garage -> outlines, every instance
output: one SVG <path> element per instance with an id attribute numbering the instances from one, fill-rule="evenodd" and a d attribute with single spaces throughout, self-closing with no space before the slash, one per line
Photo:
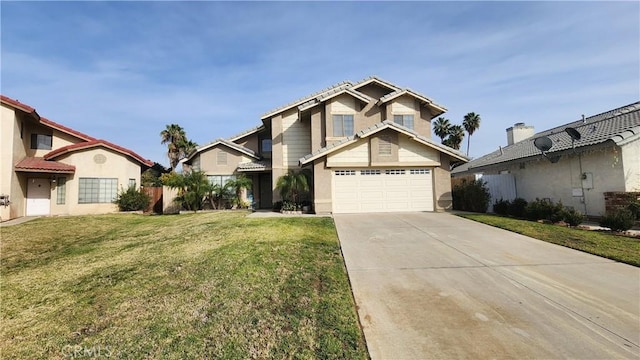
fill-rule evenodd
<path id="1" fill-rule="evenodd" d="M 412 211 L 434 211 L 432 179 L 432 170 L 429 168 L 387 169 L 335 170 L 332 175 L 333 201 L 333 213 L 393 212 Z"/>

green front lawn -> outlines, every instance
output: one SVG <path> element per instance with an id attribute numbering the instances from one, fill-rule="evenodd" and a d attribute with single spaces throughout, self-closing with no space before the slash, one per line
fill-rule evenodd
<path id="1" fill-rule="evenodd" d="M 62 358 L 99 356 L 115 358 L 151 358 L 174 359 L 197 358 L 314 358 L 367 359 L 366 351 L 332 219 L 314 218 L 247 219 L 243 212 L 219 212 L 173 216 L 117 215 L 45 218 L 1 229 L 1 299 L 0 358 Z"/>
<path id="2" fill-rule="evenodd" d="M 541 240 L 575 249 L 621 262 L 640 267 L 640 240 L 632 238 L 596 231 L 583 230 L 516 219 L 486 214 L 459 214 L 459 216 L 511 231 Z"/>

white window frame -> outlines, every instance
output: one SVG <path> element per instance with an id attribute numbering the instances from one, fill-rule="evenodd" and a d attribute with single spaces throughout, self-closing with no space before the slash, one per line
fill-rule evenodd
<path id="1" fill-rule="evenodd" d="M 88 178 L 90 177 L 83 178 L 79 178 L 78 195 L 78 204 L 112 203 L 117 197 L 118 178 Z"/>
<path id="2" fill-rule="evenodd" d="M 354 114 L 332 114 L 333 136 L 336 137 L 346 137 L 351 136 L 355 134 L 355 120 Z M 349 132 L 346 131 L 345 123 L 345 119 L 349 119 L 351 123 L 351 131 Z"/>
<path id="3" fill-rule="evenodd" d="M 394 123 L 401 125 L 412 130 L 414 129 L 414 122 L 415 118 L 414 114 L 394 114 L 393 117 Z M 409 118 L 410 120 L 411 126 L 407 126 L 406 123 Z"/>

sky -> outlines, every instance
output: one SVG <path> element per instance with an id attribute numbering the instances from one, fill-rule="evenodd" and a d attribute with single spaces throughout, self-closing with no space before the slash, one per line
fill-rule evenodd
<path id="1" fill-rule="evenodd" d="M 0 89 L 2 94 L 32 106 L 42 116 L 82 132 L 134 150 L 142 156 L 167 166 L 166 146 L 160 144 L 160 132 L 170 123 L 182 125 L 190 139 L 202 145 L 222 137 L 228 137 L 261 124 L 261 114 L 342 81 L 358 81 L 373 75 L 425 95 L 449 110 L 443 115 L 455 124 L 461 124 L 464 115 L 473 111 L 481 116 L 480 128 L 471 137 L 469 156 L 476 158 L 506 145 L 506 128 L 521 121 L 541 131 L 640 100 L 640 2 L 167 2 L 1 2 Z M 460 150 L 467 152 L 467 139 Z"/>

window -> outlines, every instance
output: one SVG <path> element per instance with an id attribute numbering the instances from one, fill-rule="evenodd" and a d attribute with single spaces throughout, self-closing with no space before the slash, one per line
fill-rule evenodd
<path id="1" fill-rule="evenodd" d="M 353 115 L 333 115 L 333 136 L 338 137 L 343 137 L 350 136 L 354 134 L 354 119 Z"/>
<path id="2" fill-rule="evenodd" d="M 52 135 L 38 134 L 31 134 L 31 149 L 38 149 L 51 150 L 52 148 Z"/>
<path id="3" fill-rule="evenodd" d="M 412 129 L 414 128 L 414 116 L 412 115 L 394 115 L 394 122 L 407 128 Z"/>
<path id="4" fill-rule="evenodd" d="M 57 180 L 56 190 L 57 194 L 56 199 L 56 204 L 59 205 L 64 205 L 66 201 L 66 178 L 64 177 L 58 177 Z"/>
<path id="5" fill-rule="evenodd" d="M 134 187 L 135 189 L 136 185 L 136 179 L 132 178 L 130 178 L 128 182 L 128 187 Z"/>
<path id="6" fill-rule="evenodd" d="M 227 153 L 221 151 L 217 153 L 217 165 L 227 165 Z"/>
<path id="7" fill-rule="evenodd" d="M 378 137 L 378 154 L 381 156 L 390 156 L 392 155 L 392 151 L 391 140 L 389 136 L 383 136 L 385 135 Z"/>
<path id="8" fill-rule="evenodd" d="M 392 169 L 388 170 L 385 170 L 385 174 L 388 175 L 403 175 L 405 174 L 405 170 L 403 169 L 395 170 L 397 169 Z"/>
<path id="9" fill-rule="evenodd" d="M 410 169 L 410 174 L 413 175 L 426 174 L 430 174 L 430 169 Z"/>
<path id="10" fill-rule="evenodd" d="M 214 185 L 224 186 L 226 183 L 232 180 L 236 180 L 234 175 L 208 175 L 207 177 L 210 183 Z"/>
<path id="11" fill-rule="evenodd" d="M 381 175 L 381 170 L 361 170 L 360 173 L 362 175 Z"/>
<path id="12" fill-rule="evenodd" d="M 78 203 L 108 203 L 112 202 L 116 199 L 118 180 L 117 178 L 79 178 L 79 190 Z"/>
<path id="13" fill-rule="evenodd" d="M 261 152 L 264 153 L 271 153 L 272 151 L 272 139 L 262 139 L 261 142 Z"/>
<path id="14" fill-rule="evenodd" d="M 335 170 L 335 175 L 340 176 L 347 176 L 356 175 L 356 171 L 354 170 L 337 170 L 336 172 Z"/>

